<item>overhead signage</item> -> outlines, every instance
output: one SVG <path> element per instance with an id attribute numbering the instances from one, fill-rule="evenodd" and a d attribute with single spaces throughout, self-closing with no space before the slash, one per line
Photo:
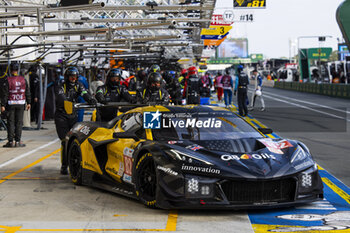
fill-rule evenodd
<path id="1" fill-rule="evenodd" d="M 338 44 L 338 53 L 339 57 L 338 59 L 342 61 L 346 60 L 346 57 L 350 57 L 350 54 L 348 48 L 346 44 Z"/>
<path id="2" fill-rule="evenodd" d="M 263 56 L 263 54 L 251 54 L 250 57 L 252 60 L 252 62 L 256 62 L 260 61 L 264 59 Z"/>
<path id="3" fill-rule="evenodd" d="M 215 40 L 211 39 L 210 41 L 210 39 L 206 40 L 204 40 L 204 46 L 218 46 L 227 38 L 225 37 L 220 40 Z"/>
<path id="4" fill-rule="evenodd" d="M 215 51 L 216 53 L 215 49 L 203 49 L 202 51 L 202 55 L 201 57 L 209 58 L 211 57 L 215 57 Z"/>
<path id="5" fill-rule="evenodd" d="M 297 69 L 298 68 L 298 64 L 296 63 L 286 63 L 285 66 L 286 69 Z"/>
<path id="6" fill-rule="evenodd" d="M 254 8 L 252 9 L 266 8 L 266 0 L 234 0 L 234 8 Z"/>
<path id="7" fill-rule="evenodd" d="M 211 27 L 202 29 L 201 34 L 202 35 L 224 35 L 228 33 L 232 28 L 232 26 L 209 26 Z"/>
<path id="8" fill-rule="evenodd" d="M 242 64 L 251 63 L 251 59 L 249 58 L 225 58 L 221 59 L 210 59 L 208 62 L 208 64 Z"/>
<path id="9" fill-rule="evenodd" d="M 233 20 L 229 21 L 227 21 L 225 20 L 223 15 L 221 14 L 213 14 L 212 17 L 211 25 L 216 26 L 230 26 L 233 22 Z"/>
<path id="10" fill-rule="evenodd" d="M 224 35 L 201 35 L 201 39 L 205 39 L 204 40 L 206 39 L 213 40 L 220 40 L 226 37 L 229 33 L 228 32 Z"/>
<path id="11" fill-rule="evenodd" d="M 234 16 L 233 10 L 226 10 L 223 15 L 223 17 L 224 21 L 229 22 L 233 22 Z"/>
<path id="12" fill-rule="evenodd" d="M 309 48 L 307 51 L 307 55 L 308 59 L 328 59 L 330 55 L 332 52 L 332 48 Z"/>
<path id="13" fill-rule="evenodd" d="M 235 20 L 235 22 L 253 22 L 254 20 L 254 15 L 251 13 L 242 13 L 244 14 L 240 13 L 242 14 L 236 15 L 237 16 Z"/>

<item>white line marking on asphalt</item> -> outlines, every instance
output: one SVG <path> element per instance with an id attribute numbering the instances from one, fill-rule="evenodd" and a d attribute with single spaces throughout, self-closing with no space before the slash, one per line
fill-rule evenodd
<path id="1" fill-rule="evenodd" d="M 311 203 L 302 206 L 298 206 L 294 208 L 296 209 L 308 209 L 331 210 L 336 210 L 336 209 L 330 202 L 326 200 L 321 200 L 323 201 L 319 201 Z"/>
<path id="2" fill-rule="evenodd" d="M 349 122 L 350 122 L 350 119 L 349 119 L 342 117 L 329 113 L 317 110 L 300 104 L 289 102 L 291 101 L 280 100 L 282 99 L 276 99 L 276 97 L 273 97 L 266 94 L 262 94 L 264 95 L 262 96 L 270 99 L 274 99 L 273 100 L 285 103 L 296 106 L 301 108 L 308 109 L 308 110 L 320 113 L 326 115 L 336 118 L 341 119 L 343 119 Z"/>
<path id="3" fill-rule="evenodd" d="M 336 111 L 342 112 L 345 113 L 350 114 L 350 111 L 346 111 L 335 108 L 320 104 L 318 104 L 311 102 L 301 100 L 293 98 L 292 100 L 298 102 L 307 104 L 314 105 L 321 107 L 330 109 Z M 276 96 L 280 98 L 289 99 L 291 98 L 289 97 L 287 97 L 280 95 L 272 93 L 268 93 L 268 95 Z"/>
<path id="4" fill-rule="evenodd" d="M 0 168 L 4 167 L 17 161 L 18 160 L 19 160 L 25 157 L 38 151 L 55 143 L 60 140 L 58 139 L 56 139 L 52 141 L 37 148 L 21 155 L 10 160 L 2 164 L 0 164 Z"/>

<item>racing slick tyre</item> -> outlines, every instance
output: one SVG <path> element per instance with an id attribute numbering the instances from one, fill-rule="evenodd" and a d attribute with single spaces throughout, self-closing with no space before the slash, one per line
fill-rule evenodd
<path id="1" fill-rule="evenodd" d="M 76 185 L 81 185 L 82 183 L 82 167 L 81 162 L 82 164 L 82 158 L 81 154 L 80 145 L 79 141 L 76 139 L 74 139 L 69 148 L 68 155 L 68 163 L 69 171 L 72 182 Z"/>
<path id="2" fill-rule="evenodd" d="M 136 189 L 136 193 L 140 201 L 145 205 L 151 208 L 155 208 L 156 206 L 157 179 L 156 168 L 155 163 L 154 161 L 151 153 L 147 153 L 143 155 L 142 155 L 140 159 L 138 161 L 135 169 L 136 173 L 135 179 Z"/>

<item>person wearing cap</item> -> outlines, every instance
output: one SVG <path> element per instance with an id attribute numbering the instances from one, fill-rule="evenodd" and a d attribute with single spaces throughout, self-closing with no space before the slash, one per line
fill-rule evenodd
<path id="1" fill-rule="evenodd" d="M 62 162 L 60 174 L 64 175 L 68 174 L 67 167 L 68 163 L 67 154 L 63 153 L 65 146 L 65 139 L 66 135 L 76 122 L 77 122 L 78 118 L 77 111 L 74 109 L 70 110 L 66 108 L 66 104 L 71 103 L 78 103 L 78 97 L 82 96 L 87 103 L 92 104 L 96 104 L 97 102 L 84 87 L 78 80 L 79 71 L 76 67 L 70 66 L 65 70 L 64 75 L 64 81 L 56 86 L 55 92 L 56 96 L 56 105 L 55 120 L 56 130 L 59 137 L 61 141 L 61 164 Z"/>
<path id="2" fill-rule="evenodd" d="M 27 82 L 24 77 L 19 75 L 18 72 L 19 67 L 18 63 L 12 63 L 10 67 L 11 72 L 11 76 L 7 78 L 7 82 L 3 82 L 3 94 L 1 104 L 1 112 L 8 111 L 7 122 L 8 128 L 7 126 L 8 142 L 2 147 L 23 147 L 26 145 L 21 142 L 22 129 L 23 125 L 23 118 L 24 110 L 30 110 L 31 105 L 31 95 L 28 83 Z"/>
<path id="3" fill-rule="evenodd" d="M 248 109 L 252 111 L 254 110 L 255 101 L 258 96 L 261 102 L 261 107 L 260 111 L 264 111 L 265 109 L 265 105 L 264 100 L 262 94 L 262 87 L 263 79 L 262 77 L 256 69 L 254 69 L 253 72 L 253 77 L 252 77 L 255 82 L 255 85 L 253 93 L 252 91 L 251 104 Z"/>

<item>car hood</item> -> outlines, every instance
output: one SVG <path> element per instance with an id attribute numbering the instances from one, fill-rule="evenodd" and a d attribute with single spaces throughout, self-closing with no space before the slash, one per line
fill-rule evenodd
<path id="1" fill-rule="evenodd" d="M 246 139 L 218 140 L 200 140 L 168 141 L 167 143 L 170 150 L 177 151 L 182 158 L 181 163 L 181 169 L 186 171 L 202 173 L 213 173 L 231 177 L 260 178 L 275 178 L 290 175 L 314 165 L 314 162 L 309 154 L 301 148 L 297 141 L 281 139 L 253 138 Z M 295 156 L 301 151 L 303 156 Z"/>

